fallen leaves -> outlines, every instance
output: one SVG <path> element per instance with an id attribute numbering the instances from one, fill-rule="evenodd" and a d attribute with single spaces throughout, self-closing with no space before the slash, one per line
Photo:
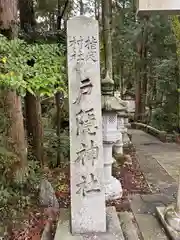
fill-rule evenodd
<path id="1" fill-rule="evenodd" d="M 106 206 L 115 206 L 118 211 L 130 211 L 130 200 L 129 196 L 133 194 L 145 194 L 150 192 L 150 191 L 140 167 L 134 151 L 128 154 L 131 154 L 132 164 L 125 165 L 121 167 L 117 165 L 113 170 L 115 177 L 121 181 L 123 189 L 123 197 L 114 201 L 108 201 Z M 34 213 L 35 212 L 30 213 L 30 216 L 26 222 L 24 229 L 16 230 L 13 231 L 13 236 L 8 240 L 40 240 L 41 238 L 42 232 L 48 219 L 55 221 L 57 217 L 58 213 L 55 209 L 51 208 L 46 208 L 48 209 L 43 209 L 43 212 L 41 211 Z M 56 169 L 55 173 L 48 174 L 51 179 L 51 183 L 54 179 L 54 185 L 57 187 L 55 192 L 59 202 L 61 208 L 66 208 L 70 206 L 70 183 L 69 166 L 66 166 L 66 168 Z"/>
<path id="2" fill-rule="evenodd" d="M 23 222 L 24 228 L 22 229 L 13 229 L 12 234 L 12 236 L 10 236 L 9 240 L 39 240 L 41 239 L 41 235 L 45 225 L 45 221 L 44 217 L 43 217 L 41 212 L 35 212 L 37 213 L 31 212 L 29 215 L 29 219 L 28 219 Z"/>
<path id="3" fill-rule="evenodd" d="M 150 193 L 150 190 L 148 185 L 141 170 L 139 165 L 138 160 L 136 157 L 135 151 L 134 150 L 129 153 L 131 155 L 132 163 L 131 165 L 125 165 L 121 166 L 121 168 L 119 171 L 120 165 L 118 168 L 117 164 L 113 171 L 113 173 L 116 178 L 119 179 L 122 185 L 123 191 L 123 196 L 121 199 L 110 201 L 108 201 L 107 205 L 110 206 L 112 205 L 116 207 L 117 211 L 131 211 L 130 207 L 129 196 L 133 194 L 145 194 Z"/>

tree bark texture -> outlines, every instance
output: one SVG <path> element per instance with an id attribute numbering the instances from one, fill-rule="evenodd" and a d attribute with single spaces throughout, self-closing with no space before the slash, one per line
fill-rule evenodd
<path id="1" fill-rule="evenodd" d="M 16 36 L 17 24 L 17 0 L 11 1 L 13 0 L 0 0 L 0 27 L 1 33 L 10 39 L 14 38 L 15 34 Z"/>
<path id="2" fill-rule="evenodd" d="M 112 5 L 112 1 L 110 0 L 102 0 L 102 16 L 103 28 L 104 48 L 105 62 L 105 66 L 106 74 L 105 79 L 107 79 L 114 83 L 113 79 L 112 66 L 112 47 L 111 30 L 111 14 L 112 8 L 111 10 Z"/>
<path id="3" fill-rule="evenodd" d="M 20 17 L 20 21 L 21 29 L 22 29 L 27 33 L 32 30 L 34 30 L 35 25 L 36 27 L 35 14 L 33 5 L 33 1 L 31 0 L 19 0 Z"/>
<path id="4" fill-rule="evenodd" d="M 61 127 L 61 107 L 62 103 L 61 102 L 62 94 L 61 92 L 57 92 L 55 95 L 56 104 L 56 108 L 57 112 L 56 119 L 57 128 L 56 132 L 58 140 L 57 158 L 57 165 L 58 167 L 61 163 L 61 162 L 60 143 L 61 145 L 60 141 Z M 57 26 L 57 30 L 61 30 L 62 20 L 65 15 L 67 9 L 69 4 L 69 0 L 66 0 L 62 6 L 61 0 L 58 0 L 58 11 Z"/>
<path id="5" fill-rule="evenodd" d="M 80 15 L 83 15 L 84 13 L 84 5 L 83 0 L 80 0 Z"/>
<path id="6" fill-rule="evenodd" d="M 43 128 L 42 124 L 41 107 L 40 101 L 39 97 L 37 97 L 28 92 L 26 93 L 25 100 L 26 120 L 26 124 L 28 139 L 28 153 L 32 154 L 33 157 L 38 161 L 39 161 L 42 166 L 44 165 L 43 156 Z M 35 28 L 36 23 L 35 19 L 35 15 L 33 5 L 33 0 L 19 0 L 20 14 L 21 28 L 27 33 L 31 30 Z"/>
<path id="7" fill-rule="evenodd" d="M 17 181 L 21 181 L 25 178 L 24 174 L 26 173 L 27 167 L 27 154 L 26 149 L 25 134 L 23 122 L 23 118 L 21 101 L 21 97 L 17 95 L 16 91 L 4 90 L 3 93 L 4 107 L 5 115 L 7 119 L 7 128 L 6 132 L 7 136 L 7 146 L 11 152 L 12 151 L 17 157 L 17 160 L 12 168 Z"/>
<path id="8" fill-rule="evenodd" d="M 37 160 L 41 163 L 42 167 L 44 164 L 43 158 L 44 160 L 43 153 L 43 128 L 42 124 L 41 107 L 40 101 L 39 97 L 36 97 L 31 94 L 27 92 L 25 99 L 26 117 L 26 123 L 28 139 L 29 147 L 29 151 L 32 155 Z"/>
<path id="9" fill-rule="evenodd" d="M 136 82 L 136 97 L 135 101 L 136 105 L 135 114 L 135 120 L 143 122 L 144 120 L 146 108 L 146 104 L 147 86 L 147 54 L 148 48 L 147 50 L 148 34 L 148 19 L 143 19 L 145 20 L 144 25 L 142 28 L 142 36 L 140 41 L 138 44 L 139 61 L 140 63 L 136 70 L 139 73 L 135 76 L 137 77 Z"/>
<path id="10" fill-rule="evenodd" d="M 17 157 L 16 164 L 12 167 L 13 171 L 13 174 L 18 182 L 26 180 L 27 168 L 27 156 L 26 151 L 25 134 L 23 122 L 23 117 L 21 101 L 21 97 L 17 95 L 16 91 L 6 90 L 2 90 L 2 94 L 4 105 L 4 112 L 7 119 L 7 126 L 6 130 L 7 138 L 7 146 Z M 0 33 L 4 35 L 10 39 L 13 39 L 17 37 L 17 33 L 16 29 L 17 23 L 17 1 L 7 0 L 0 0 Z"/>

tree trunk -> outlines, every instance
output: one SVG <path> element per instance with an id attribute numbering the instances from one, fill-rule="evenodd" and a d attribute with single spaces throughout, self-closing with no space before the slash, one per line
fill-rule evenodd
<path id="1" fill-rule="evenodd" d="M 177 63 L 176 69 L 177 85 L 177 113 L 178 117 L 177 124 L 180 131 L 180 94 L 179 90 L 180 86 L 179 80 L 180 74 L 180 38 L 179 34 L 180 30 L 180 23 L 179 18 L 178 16 L 174 16 L 172 19 L 172 28 L 176 41 L 176 47 Z"/>
<path id="2" fill-rule="evenodd" d="M 105 65 L 106 75 L 104 80 L 102 80 L 102 84 L 104 81 L 104 83 L 108 82 L 109 83 L 114 84 L 113 78 L 112 57 L 112 48 L 111 29 L 111 24 L 112 8 L 111 10 L 112 4 L 112 0 L 102 0 L 102 15 L 103 29 L 104 47 L 105 61 Z"/>
<path id="3" fill-rule="evenodd" d="M 56 104 L 57 113 L 56 118 L 57 129 L 56 132 L 58 140 L 57 158 L 57 167 L 61 164 L 61 160 L 60 143 L 61 145 L 60 141 L 61 125 L 61 102 L 62 94 L 61 92 L 57 92 L 55 96 Z M 69 1 L 70 0 L 66 0 L 63 6 L 62 5 L 61 0 L 58 0 L 58 11 L 57 26 L 57 30 L 61 30 L 61 28 L 62 20 L 65 14 L 68 7 Z"/>
<path id="4" fill-rule="evenodd" d="M 149 69 L 148 84 L 146 85 L 148 85 L 147 89 L 149 90 L 147 90 L 149 94 L 148 93 L 147 101 L 147 105 L 149 108 L 148 120 L 147 124 L 150 124 L 152 119 L 153 103 L 153 99 L 154 101 L 153 97 L 155 97 L 156 92 L 154 91 L 155 89 L 154 90 L 155 81 L 156 81 L 153 75 L 152 70 L 152 63 L 150 60 L 149 65 Z"/>
<path id="5" fill-rule="evenodd" d="M 135 115 L 134 117 L 135 121 L 139 121 L 140 117 L 141 107 L 141 85 L 140 70 L 139 65 L 138 67 L 136 62 L 136 77 L 135 92 Z"/>
<path id="6" fill-rule="evenodd" d="M 17 34 L 17 1 L 11 2 L 11 0 L 0 0 L 0 29 L 1 33 L 9 39 L 13 39 Z"/>
<path id="7" fill-rule="evenodd" d="M 180 91 L 179 93 L 180 85 L 180 79 L 179 68 L 178 64 L 179 66 L 179 62 L 177 58 L 177 64 L 175 69 L 176 73 L 176 80 L 177 92 L 176 90 L 177 98 L 177 126 L 179 132 L 180 130 Z"/>
<path id="8" fill-rule="evenodd" d="M 43 156 L 43 128 L 42 124 L 41 107 L 40 101 L 39 97 L 36 97 L 30 93 L 27 92 L 25 98 L 26 120 L 27 131 L 28 139 L 28 151 L 34 158 L 40 162 L 42 166 L 44 165 Z M 35 15 L 33 5 L 33 1 L 31 0 L 19 0 L 20 14 L 21 26 L 23 30 L 27 33 L 35 27 L 36 23 L 35 19 Z"/>
<path id="9" fill-rule="evenodd" d="M 17 95 L 18 94 L 14 91 L 4 90 L 3 93 L 4 105 L 4 109 L 7 120 L 7 138 L 8 136 L 7 143 L 7 147 L 17 156 L 17 160 L 14 166 L 12 167 L 15 172 L 14 171 L 14 175 L 15 177 L 17 182 L 21 182 L 25 180 L 26 176 L 25 175 L 27 172 L 27 156 L 25 138 L 25 134 L 23 122 L 23 118 L 21 101 L 21 97 Z"/>
<path id="10" fill-rule="evenodd" d="M 44 165 L 43 156 L 43 128 L 42 124 L 41 107 L 40 101 L 39 97 L 36 97 L 31 94 L 27 92 L 26 95 L 25 99 L 26 117 L 26 123 L 28 139 L 29 147 L 29 153 L 32 154 L 33 157 L 41 163 L 41 167 L 42 166 Z"/>
<path id="11" fill-rule="evenodd" d="M 147 17 L 145 20 L 143 33 L 142 38 L 143 36 L 142 53 L 142 58 L 143 64 L 142 69 L 143 71 L 142 76 L 142 80 L 141 97 L 141 118 L 142 122 L 145 121 L 146 106 L 147 94 L 147 82 L 148 84 L 147 77 L 147 57 L 148 51 L 147 47 L 148 39 L 148 23 L 149 19 Z"/>
<path id="12" fill-rule="evenodd" d="M 15 164 L 12 168 L 14 172 L 13 172 L 16 181 L 21 182 L 25 181 L 27 174 L 27 156 L 26 151 L 25 134 L 23 122 L 23 117 L 21 101 L 21 97 L 17 95 L 16 91 L 4 90 L 2 92 L 2 96 L 4 100 L 4 111 L 7 118 L 7 127 L 6 131 L 7 137 L 7 147 L 17 156 L 17 160 Z M 9 0 L 0 0 L 0 7 L 1 11 L 0 18 L 1 25 L 0 26 L 0 33 L 3 34 L 10 39 L 13 39 L 17 37 L 17 33 L 16 29 L 17 25 L 17 2 Z"/>
<path id="13" fill-rule="evenodd" d="M 148 25 L 148 18 L 146 18 L 143 26 L 142 29 L 142 33 L 141 42 L 140 42 L 138 47 L 139 49 L 138 54 L 139 52 L 139 59 L 140 65 L 137 69 L 137 73 L 139 73 L 136 77 L 136 97 L 135 104 L 136 102 L 135 116 L 135 120 L 138 121 L 143 121 L 145 116 L 146 99 L 147 89 L 147 51 L 148 31 L 147 32 Z"/>
<path id="14" fill-rule="evenodd" d="M 83 15 L 84 13 L 84 5 L 83 0 L 80 0 L 80 15 Z"/>
<path id="15" fill-rule="evenodd" d="M 35 26 L 36 26 L 35 15 L 33 4 L 33 1 L 31 0 L 19 0 L 20 16 L 20 23 L 21 29 L 23 29 L 26 33 L 32 30 L 34 30 Z"/>
<path id="16" fill-rule="evenodd" d="M 119 89 L 121 96 L 121 98 L 123 98 L 124 88 L 124 64 L 122 61 L 121 64 L 120 69 L 121 67 L 120 75 L 121 73 L 120 78 L 120 89 Z"/>
<path id="17" fill-rule="evenodd" d="M 143 66 L 143 72 L 142 87 L 141 91 L 142 91 L 141 95 L 142 97 L 141 104 L 141 108 L 142 114 L 141 112 L 142 116 L 141 114 L 142 118 L 141 119 L 144 123 L 145 119 L 146 108 L 147 92 L 147 82 L 148 84 L 147 77 L 147 49 L 145 45 L 144 49 L 143 58 L 144 63 Z"/>

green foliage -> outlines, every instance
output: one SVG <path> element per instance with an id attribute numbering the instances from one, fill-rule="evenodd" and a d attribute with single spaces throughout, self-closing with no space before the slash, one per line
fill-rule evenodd
<path id="1" fill-rule="evenodd" d="M 40 167 L 36 162 L 32 161 L 28 161 L 28 170 L 29 174 L 27 179 L 23 184 L 19 184 L 14 181 L 14 169 L 18 163 L 17 156 L 6 148 L 5 140 L 2 132 L 0 138 L 0 228 L 12 223 L 17 220 L 20 215 L 24 214 L 24 209 L 31 207 L 33 202 L 35 202 L 35 198 L 38 193 L 38 189 L 41 177 L 41 172 Z M 0 121 L 0 129 L 4 124 L 3 122 L 2 126 Z M 2 116 L 3 120 L 3 114 Z M 10 222 L 7 221 L 10 220 Z"/>
<path id="2" fill-rule="evenodd" d="M 172 19 L 172 29 L 176 39 L 177 50 L 177 54 L 179 58 L 180 56 L 180 26 L 179 17 L 177 16 L 173 16 Z"/>
<path id="3" fill-rule="evenodd" d="M 57 5 L 57 1 L 55 0 L 38 0 L 37 3 L 37 8 L 38 10 L 47 12 L 47 11 L 51 12 L 56 9 Z M 62 2 L 64 1 L 62 0 L 61 0 Z"/>
<path id="4" fill-rule="evenodd" d="M 57 149 L 60 151 L 62 159 L 63 158 L 66 163 L 69 159 L 70 151 L 70 147 L 69 132 L 66 130 L 62 131 L 60 135 L 60 138 L 57 137 L 56 132 L 55 130 L 49 129 L 46 128 L 44 132 L 44 146 L 48 161 L 49 166 L 54 167 L 57 165 L 57 161 L 56 163 L 57 157 Z M 58 149 L 59 148 L 61 149 Z"/>
<path id="5" fill-rule="evenodd" d="M 151 124 L 156 128 L 160 130 L 165 131 L 172 133 L 177 127 L 177 114 L 170 111 L 165 111 L 165 108 L 158 108 L 158 110 L 157 108 L 153 114 L 152 119 L 152 120 Z"/>
<path id="6" fill-rule="evenodd" d="M 40 168 L 37 164 L 37 162 L 29 161 L 29 176 L 24 184 L 15 184 L 12 180 L 12 170 L 11 166 L 16 162 L 15 156 L 3 148 L 1 148 L 0 155 L 0 223 L 1 228 L 1 225 L 5 226 L 14 222 L 23 214 L 26 209 L 32 206 L 37 200 L 37 198 L 41 174 Z M 9 218 L 12 221 L 8 222 Z"/>
<path id="7" fill-rule="evenodd" d="M 67 97 L 66 99 L 65 97 L 64 102 L 61 108 L 61 115 L 60 119 L 61 125 L 66 121 L 67 123 L 69 120 L 69 103 Z M 48 113 L 48 117 L 50 118 L 52 128 L 54 128 L 55 130 L 57 123 L 57 111 L 55 107 L 53 108 L 51 108 Z"/>
<path id="8" fill-rule="evenodd" d="M 42 45 L 38 44 L 28 44 L 22 40 L 18 39 L 8 41 L 4 36 L 0 35 L 0 83 L 1 87 L 16 89 L 23 97 L 27 91 L 33 94 L 37 94 L 41 96 L 45 95 L 50 96 L 54 94 L 58 91 L 66 91 L 65 75 L 65 71 L 64 64 L 65 59 L 63 55 L 63 49 L 57 44 L 50 45 L 46 44 Z M 27 64 L 29 60 L 30 64 Z"/>
<path id="9" fill-rule="evenodd" d="M 179 59 L 180 27 L 179 17 L 177 16 L 170 18 L 166 15 L 162 16 L 153 13 L 148 20 L 144 18 L 138 18 L 134 10 L 134 1 L 127 1 L 117 0 L 118 7 L 113 7 L 112 35 L 113 43 L 113 54 L 114 78 L 116 82 L 116 86 L 125 92 L 130 85 L 131 87 L 131 91 L 135 93 L 137 83 L 142 82 L 141 87 L 145 85 L 142 84 L 147 81 L 147 92 L 145 98 L 143 94 L 145 87 L 142 91 L 142 102 L 146 101 L 146 106 L 153 110 L 153 119 L 149 122 L 159 129 L 163 129 L 171 132 L 178 124 L 178 89 L 180 89 L 179 74 L 177 70 L 178 62 Z M 142 46 L 146 46 L 147 55 L 145 58 L 142 54 Z"/>

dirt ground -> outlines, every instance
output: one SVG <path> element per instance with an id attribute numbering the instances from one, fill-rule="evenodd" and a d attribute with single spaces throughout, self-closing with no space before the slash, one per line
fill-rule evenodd
<path id="1" fill-rule="evenodd" d="M 150 193 L 150 189 L 149 189 L 143 174 L 139 166 L 138 160 L 136 157 L 135 151 L 133 148 L 127 153 L 131 155 L 132 161 L 132 165 L 128 165 L 121 166 L 116 164 L 116 167 L 113 168 L 113 174 L 116 178 L 120 180 L 123 188 L 123 198 L 113 201 L 108 201 L 106 206 L 115 206 L 118 211 L 131 211 L 130 206 L 129 200 L 129 196 L 133 194 L 146 194 Z M 12 240 L 39 240 L 43 229 L 47 220 L 45 213 L 46 210 L 38 207 L 40 206 L 35 206 L 36 211 L 30 211 L 28 217 L 27 215 L 27 220 L 24 220 L 25 224 L 23 229 L 16 230 L 16 229 L 12 230 L 12 234 L 11 238 L 6 238 Z M 49 171 L 48 176 L 49 181 L 52 183 L 55 189 L 56 195 L 59 201 L 60 208 L 68 208 L 70 205 L 70 190 L 69 171 L 69 167 L 70 166 L 66 165 L 58 169 L 54 169 L 53 171 Z"/>

